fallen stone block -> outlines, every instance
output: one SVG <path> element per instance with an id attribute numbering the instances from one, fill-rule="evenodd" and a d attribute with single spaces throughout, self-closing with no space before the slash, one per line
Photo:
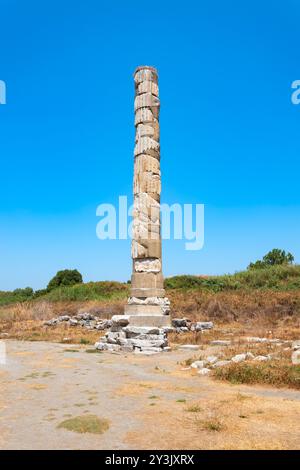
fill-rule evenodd
<path id="1" fill-rule="evenodd" d="M 242 362 L 246 360 L 246 353 L 241 353 L 243 354 L 238 354 L 232 357 L 231 360 L 232 361 L 236 363 Z"/>
<path id="2" fill-rule="evenodd" d="M 192 351 L 200 349 L 199 348 L 199 346 L 197 345 L 192 345 L 186 344 L 188 345 L 181 345 L 180 344 L 179 349 L 186 350 L 192 350 Z"/>
<path id="3" fill-rule="evenodd" d="M 214 340 L 210 342 L 211 345 L 216 346 L 227 346 L 231 345 L 231 341 L 229 340 Z"/>
<path id="4" fill-rule="evenodd" d="M 68 315 L 62 315 L 58 317 L 58 322 L 60 322 L 69 321 L 71 317 Z"/>
<path id="5" fill-rule="evenodd" d="M 263 362 L 261 361 L 266 361 L 270 360 L 270 357 L 261 355 L 257 356 L 254 359 L 254 361 Z"/>
<path id="6" fill-rule="evenodd" d="M 191 368 L 196 369 L 203 369 L 205 367 L 206 363 L 206 361 L 201 360 L 197 360 L 199 361 L 196 361 L 191 364 Z"/>
<path id="7" fill-rule="evenodd" d="M 175 318 L 173 319 L 172 320 L 172 326 L 176 327 L 174 328 L 187 327 L 188 321 L 186 318 L 178 319 L 180 318 Z"/>
<path id="8" fill-rule="evenodd" d="M 159 335 L 159 328 L 155 327 L 139 326 L 141 327 L 135 326 L 127 326 L 123 328 L 123 330 L 126 334 L 128 338 L 140 335 L 142 334 L 147 335 Z"/>
<path id="9" fill-rule="evenodd" d="M 129 319 L 130 317 L 126 315 L 114 315 L 111 320 L 112 324 L 111 326 L 114 327 L 114 326 L 119 327 L 124 327 L 128 325 L 129 323 Z"/>
<path id="10" fill-rule="evenodd" d="M 193 324 L 192 323 L 191 330 L 194 331 L 201 331 L 205 330 L 212 329 L 214 325 L 213 326 L 213 322 L 197 322 Z"/>
<path id="11" fill-rule="evenodd" d="M 204 368 L 198 370 L 198 374 L 204 376 L 204 375 L 208 375 L 211 371 L 211 369 L 207 368 L 204 367 Z"/>

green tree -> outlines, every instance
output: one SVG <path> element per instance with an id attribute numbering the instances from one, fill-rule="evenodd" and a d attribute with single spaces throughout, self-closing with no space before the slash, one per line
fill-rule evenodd
<path id="1" fill-rule="evenodd" d="M 51 279 L 47 287 L 48 292 L 49 291 L 55 288 L 62 286 L 68 286 L 78 284 L 83 282 L 82 276 L 78 270 L 71 270 L 65 269 L 67 270 L 58 271 L 56 275 Z"/>
<path id="2" fill-rule="evenodd" d="M 294 260 L 294 256 L 289 252 L 285 252 L 285 250 L 275 249 L 273 249 L 264 256 L 262 260 L 259 260 L 254 263 L 250 263 L 250 264 L 247 269 L 261 269 L 266 268 L 277 265 L 287 265 L 292 264 Z"/>

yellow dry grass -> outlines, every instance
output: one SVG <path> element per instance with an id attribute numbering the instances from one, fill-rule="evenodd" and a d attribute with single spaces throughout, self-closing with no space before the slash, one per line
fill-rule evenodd
<path id="1" fill-rule="evenodd" d="M 300 425 L 298 417 L 300 410 L 299 402 L 295 402 L 291 400 L 263 398 L 251 396 L 246 396 L 236 393 L 228 392 L 228 388 L 221 385 L 219 393 L 214 392 L 212 398 L 203 399 L 175 405 L 168 400 L 158 400 L 155 407 L 145 407 L 140 413 L 141 425 L 140 429 L 128 432 L 126 442 L 135 448 L 178 449 L 300 449 Z M 141 429 L 147 429 L 147 433 L 141 432 Z M 193 408 L 194 412 L 188 411 Z"/>

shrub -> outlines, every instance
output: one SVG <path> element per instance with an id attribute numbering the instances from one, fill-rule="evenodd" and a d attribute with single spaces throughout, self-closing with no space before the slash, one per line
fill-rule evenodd
<path id="1" fill-rule="evenodd" d="M 71 270 L 65 269 L 67 270 L 58 271 L 56 275 L 51 279 L 47 287 L 47 290 L 50 291 L 58 287 L 65 286 L 71 286 L 77 284 L 79 284 L 83 282 L 82 276 L 79 272 L 78 270 Z"/>
<path id="2" fill-rule="evenodd" d="M 292 264 L 294 260 L 294 256 L 290 253 L 286 253 L 285 250 L 275 249 L 273 249 L 273 250 L 269 252 L 264 256 L 262 260 L 259 260 L 254 263 L 250 263 L 250 264 L 247 269 L 262 269 L 273 266 L 280 265 L 288 265 Z"/>
<path id="3" fill-rule="evenodd" d="M 257 363 L 249 362 L 251 363 L 233 363 L 227 366 L 214 369 L 214 376 L 219 379 L 228 381 L 235 384 L 242 384 L 240 383 L 253 384 L 257 383 L 262 384 L 269 384 L 275 386 L 286 386 L 297 389 L 300 389 L 300 365 L 293 365 L 287 362 L 273 360 L 272 361 Z"/>

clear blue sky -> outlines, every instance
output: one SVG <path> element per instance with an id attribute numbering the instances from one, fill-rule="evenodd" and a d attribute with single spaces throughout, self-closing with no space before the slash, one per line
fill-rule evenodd
<path id="1" fill-rule="evenodd" d="M 206 207 L 205 247 L 199 252 L 185 251 L 183 241 L 165 241 L 163 247 L 164 275 L 184 273 L 206 274 L 232 272 L 242 269 L 273 247 L 288 249 L 300 262 L 300 193 L 299 189 L 300 153 L 300 106 L 291 105 L 291 82 L 300 78 L 299 36 L 300 8 L 298 0 L 276 1 L 157 1 L 46 0 L 42 1 L 0 0 L 0 79 L 7 83 L 7 104 L 0 106 L 0 144 L 1 166 L 0 202 L 0 290 L 29 286 L 42 289 L 59 268 L 78 268 L 86 280 L 127 280 L 131 274 L 130 241 L 101 241 L 96 238 L 96 206 L 103 202 L 117 202 L 118 194 L 131 196 L 133 163 L 133 70 L 140 64 L 154 65 L 159 69 L 161 100 L 161 134 L 163 185 L 162 202 L 204 203 Z"/>

